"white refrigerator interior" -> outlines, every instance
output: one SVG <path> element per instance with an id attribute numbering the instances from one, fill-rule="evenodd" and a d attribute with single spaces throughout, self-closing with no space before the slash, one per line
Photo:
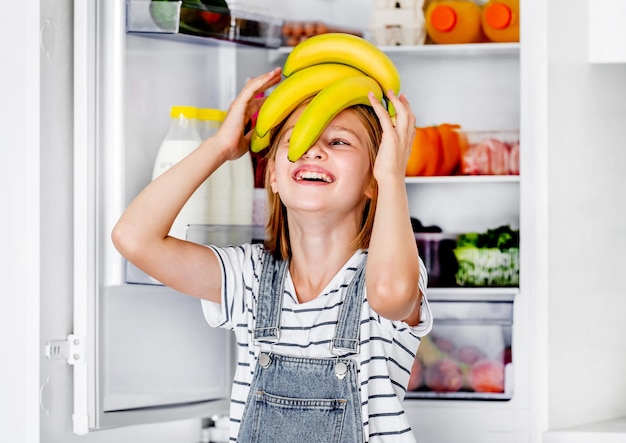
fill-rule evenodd
<path id="1" fill-rule="evenodd" d="M 110 243 L 110 232 L 124 208 L 150 180 L 154 159 L 169 122 L 169 109 L 173 104 L 226 109 L 247 78 L 282 64 L 289 50 L 252 47 L 204 39 L 126 33 L 125 0 L 98 1 L 91 3 L 75 2 L 76 64 L 76 109 L 75 124 L 75 224 L 95 228 L 75 231 L 75 334 L 86 341 L 84 364 L 74 366 L 75 394 L 74 432 L 81 434 L 97 429 L 227 413 L 232 370 L 231 335 L 207 326 L 198 301 L 158 285 L 133 285 L 125 282 L 126 264 Z M 520 48 L 518 44 L 493 45 L 383 47 L 399 68 L 403 82 L 402 89 L 412 103 L 419 127 L 454 122 L 469 130 L 520 130 Z M 437 288 L 428 294 L 433 303 L 457 297 L 485 303 L 504 299 L 511 300 L 513 366 L 507 374 L 511 400 L 406 399 L 405 406 L 415 433 L 423 443 L 472 442 L 527 442 L 529 438 L 529 296 L 517 287 L 499 291 L 491 288 Z M 452 233 L 480 231 L 505 225 L 520 229 L 520 182 L 525 179 L 521 176 L 426 178 L 406 179 L 412 217 Z M 344 26 L 366 32 L 374 2 L 317 0 L 299 3 L 262 1 L 255 5 L 262 12 L 274 11 L 280 19 L 341 21 Z"/>

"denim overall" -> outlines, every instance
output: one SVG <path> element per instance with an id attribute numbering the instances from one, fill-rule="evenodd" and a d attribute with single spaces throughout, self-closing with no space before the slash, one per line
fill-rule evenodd
<path id="1" fill-rule="evenodd" d="M 340 311 L 335 336 L 330 342 L 331 352 L 338 357 L 322 358 L 294 357 L 262 351 L 259 355 L 241 423 L 237 441 L 241 443 L 271 443 L 342 442 L 357 443 L 363 441 L 360 397 L 356 363 L 349 355 L 359 354 L 359 330 L 364 280 L 365 258 L 359 266 L 347 289 L 345 298 Z M 255 341 L 258 345 L 279 342 L 280 320 L 285 279 L 289 261 L 276 261 L 266 252 L 260 281 L 256 317 L 256 327 L 253 332 Z"/>

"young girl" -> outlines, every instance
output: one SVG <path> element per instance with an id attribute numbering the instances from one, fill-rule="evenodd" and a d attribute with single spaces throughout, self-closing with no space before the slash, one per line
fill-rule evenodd
<path id="1" fill-rule="evenodd" d="M 199 185 L 225 161 L 237 159 L 249 149 L 250 135 L 243 130 L 263 101 L 253 97 L 280 82 L 281 68 L 277 69 L 249 80 L 231 106 L 220 130 L 186 158 L 149 184 L 131 203 L 111 233 L 115 246 L 129 261 L 173 289 L 202 299 L 203 312 L 211 325 L 235 330 L 238 351 L 237 367 L 232 390 L 230 440 L 241 442 L 411 442 L 416 441 L 402 406 L 411 368 L 421 337 L 431 328 L 431 316 L 425 296 L 426 272 L 418 254 L 410 221 L 404 176 L 414 133 L 415 118 L 405 97 L 387 93 L 398 114 L 394 123 L 383 106 L 370 94 L 371 107 L 359 105 L 344 110 L 334 118 L 314 145 L 293 164 L 287 158 L 290 134 L 303 109 L 303 104 L 273 131 L 267 159 L 266 182 L 270 207 L 266 245 L 251 244 L 229 247 L 203 246 L 167 236 L 178 211 Z"/>

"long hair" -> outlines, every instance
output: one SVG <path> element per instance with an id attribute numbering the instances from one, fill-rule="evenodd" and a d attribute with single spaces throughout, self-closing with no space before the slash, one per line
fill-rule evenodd
<path id="1" fill-rule="evenodd" d="M 373 167 L 382 137 L 382 130 L 377 116 L 370 106 L 362 105 L 356 105 L 346 109 L 359 119 L 367 132 L 367 145 L 370 163 L 369 174 L 370 187 L 372 191 L 371 199 L 364 196 L 360 230 L 353 241 L 353 248 L 358 249 L 367 249 L 369 246 L 376 208 L 378 193 L 377 183 L 373 175 Z M 266 235 L 265 248 L 278 260 L 286 260 L 291 258 L 291 247 L 289 237 L 289 228 L 287 218 L 287 210 L 277 193 L 272 192 L 270 184 L 270 175 L 268 167 L 265 174 L 265 186 L 268 198 L 268 221 L 266 227 Z M 266 161 L 273 161 L 276 155 L 278 144 L 286 130 L 285 125 L 288 117 L 273 129 L 270 135 L 270 147 L 266 155 Z"/>

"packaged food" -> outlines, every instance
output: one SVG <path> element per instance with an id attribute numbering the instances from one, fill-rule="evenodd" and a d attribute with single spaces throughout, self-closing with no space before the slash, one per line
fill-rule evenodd
<path id="1" fill-rule="evenodd" d="M 519 175 L 520 170 L 519 131 L 458 131 L 461 151 L 461 174 L 466 175 Z"/>

